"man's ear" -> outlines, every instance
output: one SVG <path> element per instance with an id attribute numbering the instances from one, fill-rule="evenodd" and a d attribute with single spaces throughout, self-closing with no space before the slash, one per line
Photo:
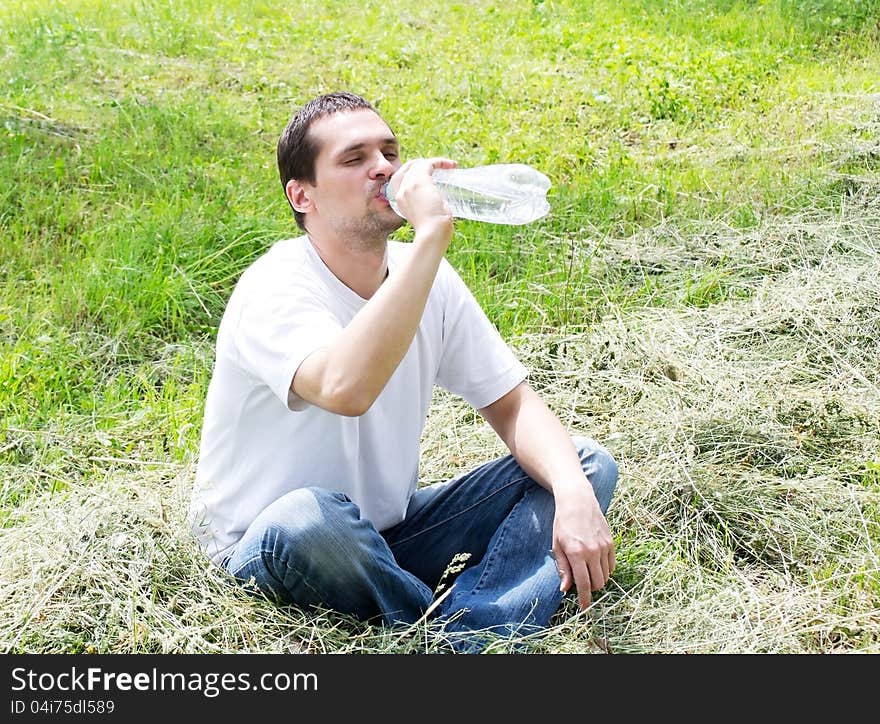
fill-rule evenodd
<path id="1" fill-rule="evenodd" d="M 292 179 L 287 182 L 285 189 L 288 200 L 294 209 L 299 212 L 304 213 L 314 210 L 314 204 L 307 190 L 300 181 Z"/>

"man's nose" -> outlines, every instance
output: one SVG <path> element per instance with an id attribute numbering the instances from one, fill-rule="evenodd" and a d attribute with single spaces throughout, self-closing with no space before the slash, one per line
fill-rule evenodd
<path id="1" fill-rule="evenodd" d="M 371 169 L 371 176 L 374 178 L 388 178 L 395 172 L 395 166 L 382 152 L 378 152 Z"/>

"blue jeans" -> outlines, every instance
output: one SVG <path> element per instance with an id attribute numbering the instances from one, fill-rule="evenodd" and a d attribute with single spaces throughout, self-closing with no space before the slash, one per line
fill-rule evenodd
<path id="1" fill-rule="evenodd" d="M 298 489 L 279 498 L 256 517 L 225 564 L 228 571 L 242 582 L 253 577 L 258 588 L 281 601 L 305 607 L 319 605 L 366 620 L 379 620 L 389 625 L 419 621 L 434 599 L 434 591 L 455 554 L 470 554 L 467 565 L 433 615 L 442 621 L 454 640 L 475 641 L 468 632 L 484 630 L 501 635 L 532 633 L 546 627 L 562 600 L 555 561 L 550 553 L 555 509 L 553 495 L 532 480 L 508 454 L 450 481 L 418 489 L 411 498 L 404 521 L 380 532 L 360 516 L 359 508 L 343 494 L 316 487 Z M 617 464 L 607 451 L 592 440 L 578 437 L 572 438 L 603 513 L 607 510 L 618 479 Z M 460 650 L 471 650 L 466 642 Z"/>

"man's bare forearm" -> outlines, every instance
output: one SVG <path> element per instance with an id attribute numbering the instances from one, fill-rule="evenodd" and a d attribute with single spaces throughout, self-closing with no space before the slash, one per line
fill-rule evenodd
<path id="1" fill-rule="evenodd" d="M 480 411 L 493 427 L 508 447 L 520 466 L 534 480 L 555 494 L 563 493 L 570 487 L 583 488 L 584 474 L 570 436 L 558 419 L 533 389 L 526 382 L 520 385 L 495 403 Z"/>
<path id="2" fill-rule="evenodd" d="M 312 403 L 339 414 L 356 416 L 366 412 L 381 392 L 405 355 L 416 333 L 446 245 L 431 236 L 446 233 L 442 229 L 417 232 L 414 242 L 416 248 L 384 283 L 345 328 L 333 344 L 312 354 L 303 362 L 294 379 L 294 392 Z"/>

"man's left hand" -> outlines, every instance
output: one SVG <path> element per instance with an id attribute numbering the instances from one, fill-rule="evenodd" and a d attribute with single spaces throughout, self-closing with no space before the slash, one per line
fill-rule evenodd
<path id="1" fill-rule="evenodd" d="M 553 534 L 553 551 L 561 579 L 560 590 L 566 592 L 574 582 L 578 593 L 579 605 L 582 611 L 590 606 L 593 592 L 604 587 L 616 565 L 614 543 L 609 527 L 589 484 L 584 482 L 564 490 L 554 489 L 556 501 L 556 511 Z"/>

